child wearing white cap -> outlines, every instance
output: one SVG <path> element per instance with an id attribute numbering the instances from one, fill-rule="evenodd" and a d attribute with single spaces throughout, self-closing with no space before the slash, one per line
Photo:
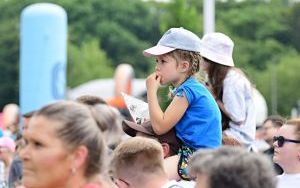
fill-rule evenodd
<path id="1" fill-rule="evenodd" d="M 207 88 L 196 80 L 193 76 L 199 70 L 201 57 L 200 55 L 201 41 L 199 37 L 193 33 L 183 28 L 171 28 L 162 36 L 157 45 L 144 51 L 144 56 L 154 56 L 156 59 L 156 70 L 146 79 L 147 93 L 151 124 L 155 133 L 159 135 L 163 134 L 175 127 L 176 135 L 182 143 L 178 155 L 166 159 L 165 163 L 170 179 L 180 179 L 189 180 L 190 178 L 186 170 L 188 161 L 193 152 L 202 148 L 218 148 L 221 144 L 221 114 L 213 97 Z M 160 85 L 171 84 L 174 88 L 172 101 L 164 112 L 160 108 L 157 96 L 157 91 Z"/>
<path id="2" fill-rule="evenodd" d="M 242 71 L 234 67 L 234 62 L 232 56 L 234 44 L 232 40 L 229 37 L 222 33 L 209 33 L 204 36 L 202 40 L 201 53 L 202 58 L 201 67 L 207 73 L 208 77 L 207 87 L 210 89 L 217 102 L 222 113 L 222 124 L 224 132 L 224 136 L 230 137 L 236 140 L 243 145 L 247 147 L 250 146 L 255 137 L 256 124 L 255 121 L 255 110 L 252 92 L 252 88 L 251 84 Z"/>

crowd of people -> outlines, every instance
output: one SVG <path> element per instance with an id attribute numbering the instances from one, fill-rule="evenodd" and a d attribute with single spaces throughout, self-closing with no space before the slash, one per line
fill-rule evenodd
<path id="1" fill-rule="evenodd" d="M 3 110 L 3 114 L 9 114 L 4 122 L 0 137 L 0 187 L 45 188 L 59 187 L 64 188 L 215 188 L 223 187 L 227 188 L 296 188 L 300 187 L 300 119 L 285 119 L 279 116 L 271 116 L 266 119 L 260 129 L 256 130 L 255 117 L 255 108 L 252 92 L 253 86 L 242 71 L 234 66 L 233 56 L 234 42 L 224 33 L 212 33 L 204 35 L 202 39 L 190 31 L 183 28 L 170 28 L 161 38 L 156 45 L 142 52 L 147 57 L 154 57 L 156 61 L 155 71 L 146 78 L 147 98 L 150 119 L 138 123 L 131 119 L 125 119 L 117 109 L 111 106 L 104 100 L 95 96 L 82 96 L 73 101 L 64 100 L 52 103 L 23 115 L 20 121 L 17 105 L 7 105 Z M 165 111 L 161 108 L 157 94 L 160 85 L 171 85 L 170 95 L 171 101 Z M 203 71 L 207 76 L 204 83 L 197 79 L 198 71 Z M 262 139 L 267 146 L 262 149 L 255 145 L 255 139 Z"/>

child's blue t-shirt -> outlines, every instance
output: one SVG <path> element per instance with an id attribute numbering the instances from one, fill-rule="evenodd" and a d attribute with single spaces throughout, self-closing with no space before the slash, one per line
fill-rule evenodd
<path id="1" fill-rule="evenodd" d="M 177 96 L 181 96 L 185 95 L 188 101 L 189 105 L 186 111 L 183 116 L 175 126 L 176 134 L 179 139 L 186 145 L 194 149 L 205 148 L 216 148 L 221 146 L 222 133 L 221 120 L 221 113 L 216 102 L 211 94 L 205 86 L 200 83 L 194 78 L 190 77 L 181 85 L 175 90 L 174 95 Z"/>

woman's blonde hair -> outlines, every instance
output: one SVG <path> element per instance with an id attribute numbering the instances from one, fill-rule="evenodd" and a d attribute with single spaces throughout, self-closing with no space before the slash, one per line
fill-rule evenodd
<path id="1" fill-rule="evenodd" d="M 57 137 L 65 144 L 63 145 L 71 151 L 82 145 L 86 147 L 88 151 L 88 156 L 86 160 L 85 177 L 92 177 L 95 175 L 100 173 L 102 168 L 103 162 L 103 155 L 105 151 L 104 143 L 103 139 L 102 132 L 96 122 L 90 110 L 86 105 L 75 102 L 67 101 L 61 101 L 46 106 L 37 111 L 34 115 L 34 117 L 42 116 L 52 121 L 59 122 L 61 126 L 55 127 Z"/>

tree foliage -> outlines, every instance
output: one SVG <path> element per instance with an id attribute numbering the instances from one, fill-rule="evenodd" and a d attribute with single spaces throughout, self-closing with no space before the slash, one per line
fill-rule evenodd
<path id="1" fill-rule="evenodd" d="M 8 102 L 18 103 L 18 77 L 19 79 L 18 70 L 18 55 L 19 51 L 18 46 L 18 34 L 16 31 L 18 30 L 18 26 L 15 22 L 11 22 L 11 20 L 5 20 L 7 21 L 0 20 L 0 44 L 1 48 L 0 53 L 0 68 L 1 72 L 0 77 L 1 77 L 0 92 L 0 106 L 4 106 Z"/>
<path id="2" fill-rule="evenodd" d="M 300 79 L 295 75 L 297 71 L 296 66 L 294 61 L 298 55 L 293 46 L 297 46 L 292 41 L 300 36 L 299 33 L 293 32 L 295 21 L 295 15 L 297 11 L 296 4 L 291 8 L 287 2 L 282 0 L 261 1 L 255 0 L 250 0 L 237 3 L 236 1 L 221 2 L 217 2 L 216 9 L 217 31 L 223 32 L 229 35 L 235 41 L 234 58 L 236 66 L 240 67 L 246 70 L 254 85 L 262 92 L 266 99 L 269 107 L 269 113 L 272 113 L 272 107 L 274 108 L 276 102 L 271 100 L 277 97 L 277 113 L 288 116 L 292 107 L 300 97 L 294 90 L 292 85 L 296 86 Z M 288 78 L 292 80 L 291 84 L 284 84 L 282 77 L 288 72 L 292 76 Z M 290 96 L 287 100 L 284 98 L 288 92 Z M 279 67 L 291 64 L 284 69 Z M 272 81 L 274 73 L 277 79 Z M 276 84 L 277 89 L 274 88 Z M 289 34 L 293 33 L 293 36 Z"/>
<path id="3" fill-rule="evenodd" d="M 0 55 L 0 76 L 1 80 L 0 87 L 0 110 L 6 103 L 18 103 L 19 99 L 19 64 L 19 14 L 24 7 L 34 1 L 20 1 L 13 0 L 9 1 L 0 1 L 0 10 L 1 14 L 0 19 L 0 48 L 1 46 Z"/>
<path id="4" fill-rule="evenodd" d="M 69 85 L 69 87 L 73 87 L 93 79 L 112 77 L 113 73 L 113 69 L 111 64 L 103 50 L 99 49 L 99 41 L 95 40 L 83 42 L 83 44 L 79 47 L 72 44 L 68 44 L 68 72 L 67 76 Z"/>
<path id="5" fill-rule="evenodd" d="M 197 10 L 197 6 L 194 6 L 193 1 L 187 0 L 174 0 L 169 3 L 165 4 L 162 6 L 163 10 L 161 10 L 161 17 L 160 28 L 162 32 L 164 32 L 170 28 L 173 27 L 183 27 L 196 33 L 200 33 L 201 30 L 202 32 L 202 21 L 199 10 Z"/>
<path id="6" fill-rule="evenodd" d="M 252 72 L 252 75 L 255 75 L 255 81 L 256 85 L 264 95 L 266 98 L 267 102 L 270 112 L 274 109 L 274 105 L 276 105 L 272 103 L 272 96 L 277 102 L 277 112 L 272 113 L 278 113 L 286 116 L 290 116 L 291 108 L 296 105 L 297 102 L 300 98 L 299 91 L 300 93 L 300 88 L 298 87 L 300 79 L 300 75 L 298 73 L 300 66 L 299 61 L 300 55 L 295 51 L 291 51 L 284 55 L 279 61 L 278 65 L 268 65 L 266 71 L 260 72 Z"/>
<path id="7" fill-rule="evenodd" d="M 66 10 L 68 14 L 71 42 L 79 46 L 82 42 L 91 38 L 98 38 L 101 42 L 98 47 L 105 51 L 110 59 L 114 67 L 122 63 L 128 63 L 134 66 L 137 76 L 143 76 L 150 70 L 150 60 L 144 58 L 141 51 L 150 46 L 152 41 L 156 40 L 160 34 L 158 31 L 159 24 L 155 15 L 151 14 L 151 10 L 146 4 L 139 0 L 113 0 L 109 1 L 105 0 L 91 0 L 87 1 L 75 0 L 61 0 L 60 3 Z"/>
<path id="8" fill-rule="evenodd" d="M 298 3 L 296 4 L 289 9 L 291 10 L 287 13 L 286 17 L 288 25 L 288 31 L 285 36 L 286 37 L 286 41 L 290 43 L 296 48 L 299 53 L 300 51 L 300 33 L 299 35 L 300 27 L 300 3 Z"/>

